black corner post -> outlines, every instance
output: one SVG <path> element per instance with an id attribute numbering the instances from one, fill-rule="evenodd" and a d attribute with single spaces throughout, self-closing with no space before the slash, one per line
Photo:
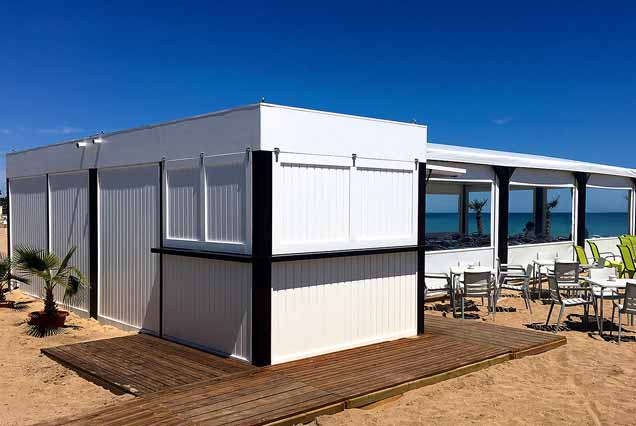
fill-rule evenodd
<path id="1" fill-rule="evenodd" d="M 545 229 L 546 203 L 546 198 L 547 194 L 545 188 L 538 187 L 534 189 L 534 213 L 535 235 L 542 235 Z"/>
<path id="2" fill-rule="evenodd" d="M 11 259 L 11 227 L 10 229 L 11 224 L 11 220 L 10 189 L 10 182 L 8 177 L 6 180 L 6 186 L 7 208 L 7 213 L 6 211 L 7 219 L 7 226 L 6 230 L 7 234 L 7 256 Z"/>
<path id="3" fill-rule="evenodd" d="M 90 250 L 89 303 L 89 313 L 90 317 L 97 319 L 98 315 L 98 278 L 99 274 L 98 267 L 98 213 L 98 200 L 97 171 L 96 167 L 89 169 L 89 244 Z"/>
<path id="4" fill-rule="evenodd" d="M 590 174 L 582 172 L 574 172 L 577 189 L 577 215 L 576 238 L 576 244 L 582 247 L 585 247 L 586 231 L 586 209 L 587 187 L 587 183 L 590 177 Z"/>
<path id="5" fill-rule="evenodd" d="M 257 366 L 266 366 L 271 364 L 271 283 L 272 259 L 272 151 L 251 151 L 252 165 L 252 253 L 254 259 L 252 269 L 252 363 Z"/>
<path id="6" fill-rule="evenodd" d="M 499 195 L 498 210 L 498 214 L 499 224 L 497 232 L 497 245 L 498 251 L 497 255 L 501 263 L 508 263 L 509 217 L 510 182 L 510 180 L 515 169 L 513 167 L 495 166 L 494 170 L 498 180 Z"/>
<path id="7" fill-rule="evenodd" d="M 420 163 L 418 167 L 418 209 L 417 216 L 418 220 L 417 235 L 417 334 L 423 334 L 425 330 L 425 319 L 424 310 L 426 293 L 425 274 L 425 241 L 426 211 L 426 187 L 428 178 L 426 168 L 426 163 Z"/>
<path id="8" fill-rule="evenodd" d="M 468 186 L 464 184 L 465 185 L 461 185 L 461 192 L 459 198 L 459 230 L 461 235 L 465 236 L 469 234 L 469 224 L 468 226 L 469 218 L 469 211 L 468 207 L 469 199 Z"/>

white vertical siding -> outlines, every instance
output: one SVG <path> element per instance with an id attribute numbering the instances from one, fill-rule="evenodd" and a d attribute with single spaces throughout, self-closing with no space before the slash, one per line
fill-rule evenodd
<path id="1" fill-rule="evenodd" d="M 10 214 L 11 250 L 21 245 L 26 245 L 44 250 L 48 248 L 46 223 L 46 176 L 39 177 L 11 179 L 9 183 L 10 187 L 10 206 L 11 210 Z M 26 293 L 42 298 L 43 282 L 40 278 L 31 278 L 29 285 L 20 285 Z"/>
<path id="2" fill-rule="evenodd" d="M 151 253 L 151 247 L 159 247 L 159 169 L 157 165 L 100 170 L 98 175 L 99 195 L 99 249 L 100 263 L 98 315 L 124 324 L 157 332 L 159 328 L 159 265 L 158 256 Z"/>
<path id="3" fill-rule="evenodd" d="M 70 302 L 68 306 L 87 312 L 89 307 L 88 289 L 88 280 L 90 273 L 89 213 L 88 198 L 88 171 L 49 175 L 50 243 L 50 249 L 62 259 L 71 247 L 77 247 L 70 264 L 79 269 L 85 277 L 87 284 Z M 58 302 L 62 301 L 64 292 L 63 287 L 56 287 L 55 296 Z"/>
<path id="4" fill-rule="evenodd" d="M 247 360 L 251 360 L 251 264 L 165 255 L 164 260 L 164 293 L 163 330 L 166 337 L 207 350 Z"/>
<path id="5" fill-rule="evenodd" d="M 272 270 L 272 363 L 278 363 L 333 351 L 416 334 L 416 253 L 398 253 L 392 254 L 374 255 L 275 263 Z"/>
<path id="6" fill-rule="evenodd" d="M 234 156 L 224 156 L 205 159 L 206 189 L 207 226 L 206 241 L 222 242 L 245 243 L 246 239 L 246 224 L 247 202 L 246 195 L 247 187 L 245 153 Z"/>
<path id="7" fill-rule="evenodd" d="M 199 159 L 194 160 L 174 161 L 167 162 L 167 189 L 166 193 L 167 205 L 168 238 L 188 240 L 199 240 L 201 236 L 200 228 L 201 214 L 200 174 Z"/>
<path id="8" fill-rule="evenodd" d="M 356 224 L 356 238 L 360 240 L 370 240 L 399 238 L 408 238 L 414 234 L 414 215 L 413 170 L 396 170 L 358 167 L 352 194 L 357 202 L 353 203 L 355 210 L 352 214 L 352 223 Z"/>
<path id="9" fill-rule="evenodd" d="M 275 177 L 274 186 L 276 210 L 273 226 L 281 245 L 308 244 L 326 242 L 349 241 L 349 214 L 350 172 L 348 167 L 294 164 L 282 163 Z"/>

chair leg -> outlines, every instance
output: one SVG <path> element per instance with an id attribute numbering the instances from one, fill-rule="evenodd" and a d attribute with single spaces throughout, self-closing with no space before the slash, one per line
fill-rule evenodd
<path id="1" fill-rule="evenodd" d="M 531 303 L 530 297 L 529 295 L 529 291 L 527 287 L 525 287 L 524 290 L 524 292 L 526 303 L 527 308 L 530 314 L 532 314 Z"/>
<path id="2" fill-rule="evenodd" d="M 620 309 L 618 312 L 618 324 L 619 328 L 618 333 L 618 344 L 620 345 L 621 340 L 622 324 L 622 315 Z"/>
<path id="3" fill-rule="evenodd" d="M 563 313 L 565 308 L 565 305 L 561 305 L 561 306 L 559 314 L 557 321 L 556 327 L 554 332 L 555 334 L 558 332 L 562 316 Z"/>
<path id="4" fill-rule="evenodd" d="M 613 332 L 614 317 L 615 317 L 616 306 L 614 304 L 612 311 L 610 331 L 609 335 L 611 336 Z M 620 310 L 619 312 L 619 319 L 620 317 Z"/>
<path id="5" fill-rule="evenodd" d="M 554 302 L 553 301 L 550 307 L 548 315 L 546 321 L 545 325 L 547 326 L 549 325 L 549 321 L 553 310 L 554 304 Z"/>
<path id="6" fill-rule="evenodd" d="M 461 317 L 463 321 L 465 319 L 464 314 L 465 303 L 465 299 L 464 295 L 462 295 L 461 300 Z"/>
<path id="7" fill-rule="evenodd" d="M 491 294 L 490 296 L 492 309 L 493 319 L 494 322 L 496 319 L 496 302 L 494 298 L 494 294 Z"/>
<path id="8" fill-rule="evenodd" d="M 600 328 L 598 312 L 596 304 L 596 300 L 593 295 L 591 298 L 594 311 L 595 317 L 597 324 L 597 329 L 600 330 Z"/>

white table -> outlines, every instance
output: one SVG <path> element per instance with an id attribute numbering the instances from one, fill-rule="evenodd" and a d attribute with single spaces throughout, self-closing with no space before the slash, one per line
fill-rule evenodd
<path id="1" fill-rule="evenodd" d="M 539 291 L 539 298 L 541 298 L 542 292 L 542 275 L 541 268 L 547 268 L 551 266 L 554 267 L 555 262 L 557 262 L 560 258 L 549 259 L 543 258 L 535 259 L 531 262 L 533 263 L 534 287 L 536 289 L 538 283 Z"/>
<path id="2" fill-rule="evenodd" d="M 586 278 L 586 280 L 590 285 L 599 287 L 601 289 L 600 294 L 600 307 L 597 307 L 597 315 L 600 310 L 600 321 L 598 321 L 599 335 L 602 335 L 603 329 L 604 316 L 603 301 L 603 294 L 606 289 L 618 290 L 619 289 L 625 289 L 628 281 L 632 281 L 634 280 L 622 279 L 611 280 L 607 279 L 598 279 Z"/>

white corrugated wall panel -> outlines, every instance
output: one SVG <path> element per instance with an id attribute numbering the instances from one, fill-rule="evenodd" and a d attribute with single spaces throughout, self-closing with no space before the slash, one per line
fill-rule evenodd
<path id="1" fill-rule="evenodd" d="M 159 167 L 155 165 L 100 170 L 98 175 L 99 195 L 99 247 L 100 263 L 98 315 L 131 326 L 157 332 L 159 328 L 159 257 L 151 252 L 151 247 L 159 247 Z"/>
<path id="2" fill-rule="evenodd" d="M 70 263 L 81 271 L 85 278 L 87 285 L 70 301 L 69 306 L 87 312 L 89 308 L 89 294 L 88 281 L 90 274 L 89 212 L 88 189 L 88 171 L 49 175 L 50 243 L 50 247 L 53 253 L 57 254 L 60 258 L 64 257 L 70 248 L 76 247 L 76 251 Z M 58 287 L 54 291 L 57 302 L 63 301 L 64 288 Z"/>
<path id="3" fill-rule="evenodd" d="M 351 222 L 355 225 L 355 237 L 359 240 L 367 240 L 401 238 L 408 238 L 414 235 L 414 214 L 413 171 L 367 168 L 358 167 L 356 172 L 352 194 L 354 198 Z"/>
<path id="4" fill-rule="evenodd" d="M 274 217 L 273 228 L 274 236 L 281 246 L 305 245 L 315 243 L 331 243 L 349 240 L 349 206 L 350 184 L 350 169 L 346 167 L 294 164 L 282 164 L 274 175 Z"/>
<path id="5" fill-rule="evenodd" d="M 10 214 L 11 250 L 21 245 L 25 245 L 45 250 L 48 245 L 47 239 L 46 200 L 46 176 L 27 178 L 11 179 L 9 183 L 10 189 Z M 20 286 L 24 292 L 42 298 L 43 282 L 40 278 L 31 278 L 31 284 Z"/>
<path id="6" fill-rule="evenodd" d="M 272 363 L 279 363 L 309 356 L 417 334 L 416 317 L 417 265 L 415 252 L 374 255 L 275 263 L 272 268 Z"/>
<path id="7" fill-rule="evenodd" d="M 206 199 L 207 207 L 207 230 L 206 241 L 245 243 L 246 239 L 246 213 L 247 205 L 246 194 L 247 190 L 245 154 L 240 154 L 236 156 L 226 156 L 209 158 L 205 158 L 206 187 L 207 195 Z"/>
<path id="8" fill-rule="evenodd" d="M 166 337 L 207 350 L 247 360 L 251 360 L 251 264 L 174 256 L 166 255 L 163 262 L 164 268 L 163 278 L 164 284 L 163 330 Z"/>
<path id="9" fill-rule="evenodd" d="M 200 198 L 201 182 L 199 160 L 171 161 L 166 163 L 167 183 L 166 197 L 167 201 L 167 208 L 168 238 L 187 240 L 199 240 L 201 235 L 200 226 L 201 209 Z"/>

